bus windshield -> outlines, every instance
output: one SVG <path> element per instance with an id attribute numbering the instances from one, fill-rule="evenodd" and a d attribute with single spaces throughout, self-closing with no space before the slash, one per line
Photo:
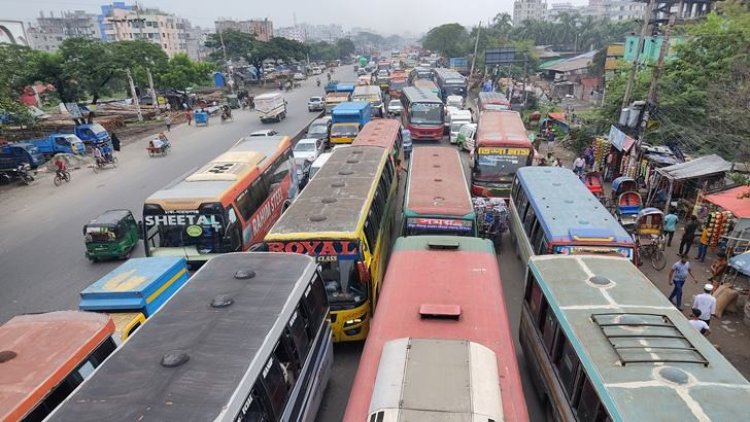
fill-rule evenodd
<path id="1" fill-rule="evenodd" d="M 512 149 L 502 148 L 479 148 L 476 161 L 475 172 L 477 177 L 494 177 L 514 174 L 520 168 L 526 165 L 529 154 L 529 150 L 524 148 L 516 148 Z"/>
<path id="2" fill-rule="evenodd" d="M 464 86 L 460 85 L 445 85 L 443 88 L 444 91 L 446 96 L 454 95 L 461 96 L 465 96 L 466 94 L 466 89 Z"/>
<path id="3" fill-rule="evenodd" d="M 368 298 L 367 287 L 360 280 L 356 269 L 355 260 L 336 260 L 321 263 L 321 273 L 324 283 L 329 303 L 332 309 L 336 310 L 353 308 L 363 303 Z"/>
<path id="4" fill-rule="evenodd" d="M 235 250 L 229 246 L 229 242 L 225 242 L 223 236 L 225 223 L 222 216 L 213 214 L 203 214 L 196 211 L 178 214 L 160 214 L 144 215 L 144 223 L 149 241 L 153 239 L 159 248 L 179 247 L 195 247 L 201 253 L 218 253 Z"/>
<path id="5" fill-rule="evenodd" d="M 441 104 L 435 103 L 413 103 L 410 112 L 410 120 L 412 124 L 442 124 L 442 117 Z"/>
<path id="6" fill-rule="evenodd" d="M 346 124 L 348 125 L 336 125 L 332 126 L 331 135 L 333 137 L 352 136 L 356 136 L 359 131 L 357 125 L 352 125 Z"/>

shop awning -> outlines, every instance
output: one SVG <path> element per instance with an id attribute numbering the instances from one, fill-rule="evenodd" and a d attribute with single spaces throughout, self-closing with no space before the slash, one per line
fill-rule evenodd
<path id="1" fill-rule="evenodd" d="M 727 172 L 731 169 L 731 164 L 717 155 L 713 154 L 712 155 L 704 156 L 691 161 L 657 169 L 657 172 L 668 179 L 677 180 L 683 180 L 704 177 Z"/>
<path id="2" fill-rule="evenodd" d="M 746 275 L 750 275 L 750 252 L 745 252 L 745 253 L 735 256 L 729 259 L 729 264 L 730 266 Z"/>
<path id="3" fill-rule="evenodd" d="M 724 209 L 732 212 L 737 218 L 750 218 L 750 198 L 743 196 L 750 192 L 750 187 L 745 185 L 733 188 L 717 193 L 705 196 L 704 199 Z"/>
<path id="4" fill-rule="evenodd" d="M 628 136 L 623 132 L 619 129 L 612 125 L 610 128 L 610 130 L 608 138 L 610 143 L 619 151 L 627 153 L 630 149 L 635 143 L 635 139 Z"/>

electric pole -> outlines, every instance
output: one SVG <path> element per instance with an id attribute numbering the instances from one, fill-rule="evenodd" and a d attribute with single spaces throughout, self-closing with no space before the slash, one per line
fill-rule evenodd
<path id="1" fill-rule="evenodd" d="M 675 22 L 675 15 L 671 14 L 667 27 L 664 34 L 657 62 L 652 71 L 652 76 L 649 89 L 646 107 L 644 111 L 643 119 L 637 134 L 642 134 L 645 130 L 651 111 L 656 109 L 657 103 L 657 90 L 658 82 L 663 66 L 665 58 L 669 45 L 672 28 Z M 641 137 L 639 135 L 639 143 Z"/>
<path id="2" fill-rule="evenodd" d="M 130 86 L 133 103 L 135 105 L 137 113 L 138 121 L 141 122 L 143 121 L 143 118 L 140 106 L 139 99 L 137 95 L 134 82 L 129 68 L 126 68 L 126 73 Z"/>
<path id="3" fill-rule="evenodd" d="M 474 70 L 476 61 L 478 47 L 478 43 L 481 29 L 481 21 L 480 21 L 477 27 L 477 34 L 475 42 L 474 51 L 472 59 L 472 64 L 470 69 L 469 76 L 470 80 L 473 75 Z"/>
<path id="4" fill-rule="evenodd" d="M 156 110 L 157 115 L 160 115 L 160 108 L 158 103 L 157 94 L 154 88 L 153 79 L 152 74 L 149 67 L 146 67 L 146 70 L 149 84 L 152 96 L 152 98 L 153 104 Z"/>
<path id="5" fill-rule="evenodd" d="M 632 88 L 639 64 L 640 54 L 643 48 L 644 41 L 650 26 L 651 16 L 656 4 L 656 0 L 649 0 L 645 13 L 644 19 L 635 55 L 633 60 L 628 79 L 623 97 L 622 108 L 626 108 L 629 103 L 632 92 Z"/>

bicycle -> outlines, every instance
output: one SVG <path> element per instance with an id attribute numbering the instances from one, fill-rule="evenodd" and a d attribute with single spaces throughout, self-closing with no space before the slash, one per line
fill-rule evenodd
<path id="1" fill-rule="evenodd" d="M 645 259 L 649 259 L 653 268 L 660 271 L 666 267 L 666 257 L 663 251 L 663 236 L 659 236 L 655 239 L 653 239 L 648 243 L 642 245 L 638 241 L 639 266 L 642 265 Z"/>
<path id="2" fill-rule="evenodd" d="M 54 181 L 55 186 L 59 186 L 64 182 L 68 183 L 71 179 L 71 174 L 67 171 L 57 171 L 55 176 Z"/>

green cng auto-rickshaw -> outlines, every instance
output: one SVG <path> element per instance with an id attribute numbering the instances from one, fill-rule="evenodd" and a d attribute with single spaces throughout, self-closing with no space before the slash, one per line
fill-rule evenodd
<path id="1" fill-rule="evenodd" d="M 138 224 L 129 210 L 108 210 L 91 221 L 83 227 L 83 233 L 85 237 L 86 251 L 86 257 L 93 262 L 103 259 L 127 259 L 139 240 L 139 233 Z"/>

